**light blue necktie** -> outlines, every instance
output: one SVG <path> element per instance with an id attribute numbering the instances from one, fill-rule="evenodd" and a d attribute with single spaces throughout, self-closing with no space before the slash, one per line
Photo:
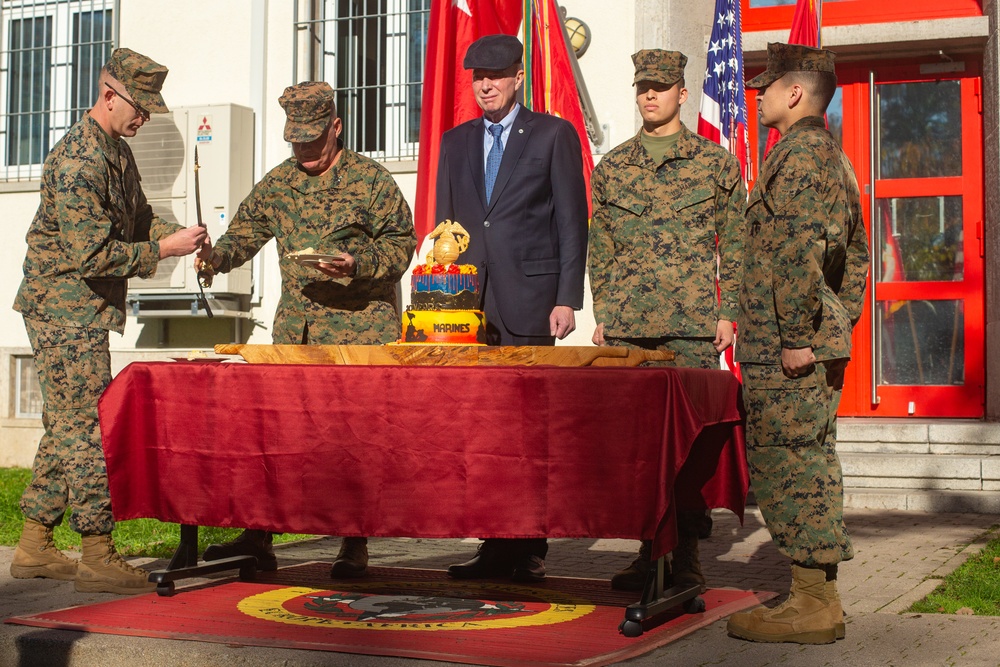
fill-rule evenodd
<path id="1" fill-rule="evenodd" d="M 487 127 L 494 140 L 486 161 L 485 185 L 486 201 L 490 203 L 492 192 L 502 159 L 503 149 L 503 145 L 501 137 L 503 130 L 503 126 L 499 124 L 493 124 Z"/>

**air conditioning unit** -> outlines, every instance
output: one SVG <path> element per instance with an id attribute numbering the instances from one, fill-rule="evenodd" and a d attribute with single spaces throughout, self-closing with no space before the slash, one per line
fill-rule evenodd
<path id="1" fill-rule="evenodd" d="M 213 241 L 219 239 L 228 227 L 229 220 L 253 186 L 253 163 L 254 120 L 252 110 L 238 105 L 227 104 L 173 109 L 169 114 L 155 114 L 129 142 L 141 176 L 143 191 L 154 212 L 163 219 L 186 226 L 197 224 L 194 170 L 194 150 L 198 148 L 200 191 L 202 218 Z M 129 301 L 135 304 L 144 300 L 198 294 L 198 287 L 193 256 L 167 258 L 161 261 L 154 275 L 146 279 L 132 278 L 129 283 Z M 215 276 L 211 287 L 205 293 L 213 299 L 250 295 L 252 288 L 252 271 L 249 263 L 231 272 Z M 238 299 L 247 304 L 248 299 Z"/>

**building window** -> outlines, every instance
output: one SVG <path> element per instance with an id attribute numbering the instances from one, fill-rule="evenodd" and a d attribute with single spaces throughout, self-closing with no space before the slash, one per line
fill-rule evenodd
<path id="1" fill-rule="evenodd" d="M 94 102 L 100 69 L 112 51 L 117 0 L 0 0 L 0 109 L 4 110 L 0 128 L 3 160 L 1 180 L 14 181 L 39 179 L 45 157 L 51 148 Z"/>
<path id="2" fill-rule="evenodd" d="M 42 415 L 43 400 L 33 357 L 29 356 L 16 356 L 15 361 L 15 418 L 40 419 Z"/>
<path id="3" fill-rule="evenodd" d="M 300 37 L 295 79 L 326 80 L 335 89 L 338 112 L 344 125 L 342 137 L 346 147 L 381 161 L 416 159 L 419 137 L 421 97 L 427 34 L 431 0 L 324 0 L 319 8 L 321 15 L 314 18 L 296 14 L 296 30 Z"/>

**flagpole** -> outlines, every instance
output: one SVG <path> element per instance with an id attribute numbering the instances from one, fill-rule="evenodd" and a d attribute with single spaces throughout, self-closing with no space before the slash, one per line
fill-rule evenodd
<path id="1" fill-rule="evenodd" d="M 823 0 L 817 0 L 818 3 L 817 8 L 817 48 L 823 48 L 822 35 L 822 12 Z"/>
<path id="2" fill-rule="evenodd" d="M 532 71 L 533 57 L 532 16 L 532 0 L 524 0 L 522 4 L 523 10 L 522 17 L 522 40 L 524 48 L 524 69 L 525 73 L 524 84 L 523 99 L 524 105 L 527 109 L 531 110 L 533 106 L 533 82 Z"/>

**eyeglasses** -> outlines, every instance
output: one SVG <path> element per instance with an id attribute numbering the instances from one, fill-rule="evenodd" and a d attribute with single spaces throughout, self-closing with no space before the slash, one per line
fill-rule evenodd
<path id="1" fill-rule="evenodd" d="M 120 93 L 113 87 L 109 83 L 105 82 L 105 85 L 115 93 L 115 95 L 125 101 L 128 105 L 132 107 L 136 113 L 137 117 L 141 117 L 145 123 L 150 120 L 150 112 L 149 112 L 134 102 L 130 100 Z"/>

